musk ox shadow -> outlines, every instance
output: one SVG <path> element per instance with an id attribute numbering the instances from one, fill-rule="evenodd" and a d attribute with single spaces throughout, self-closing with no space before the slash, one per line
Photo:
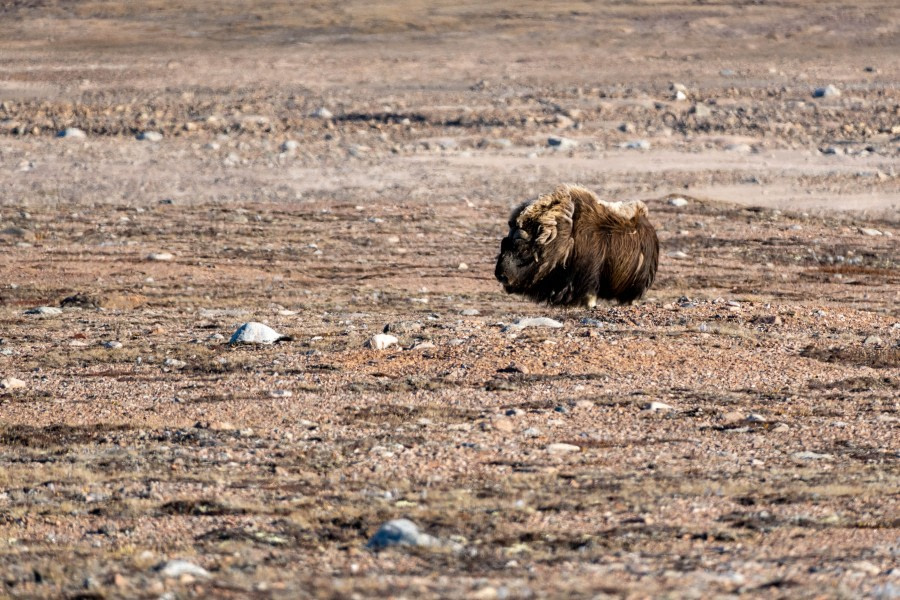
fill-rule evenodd
<path id="1" fill-rule="evenodd" d="M 507 293 L 523 295 L 535 301 L 556 305 L 594 307 L 598 299 L 612 300 L 625 304 L 640 298 L 653 282 L 658 266 L 659 244 L 655 230 L 649 221 L 647 207 L 642 201 L 605 203 L 587 188 L 564 184 L 551 193 L 524 203 L 514 210 L 509 220 L 509 233 L 502 241 L 494 275 L 503 285 Z"/>

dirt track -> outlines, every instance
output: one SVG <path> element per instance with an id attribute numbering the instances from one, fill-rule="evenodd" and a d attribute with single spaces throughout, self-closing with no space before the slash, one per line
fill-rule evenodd
<path id="1" fill-rule="evenodd" d="M 896 597 L 900 590 L 900 273 L 898 267 L 900 188 L 900 8 L 888 0 L 849 7 L 822 2 L 603 4 L 415 3 L 290 6 L 289 2 L 195 3 L 0 2 L 0 379 L 19 378 L 25 387 L 0 390 L 0 596 L 92 598 L 177 597 L 709 597 L 742 594 L 777 597 Z M 610 200 L 644 198 L 664 246 L 658 280 L 643 303 L 563 311 L 504 295 L 491 273 L 510 207 L 563 182 L 582 183 Z M 403 516 L 446 544 L 373 553 L 365 544 L 383 522 Z M 264 321 L 293 340 L 266 347 L 229 347 L 226 338 L 245 321 Z M 157 567 L 172 559 L 187 559 L 210 573 L 166 578 Z M 553 317 L 563 328 L 505 331 L 505 326 L 527 315 Z M 387 328 L 401 343 L 382 352 L 364 347 L 367 339 Z M 59 315 L 24 314 L 29 308 L 62 304 Z M 830 83 L 841 95 L 814 99 L 813 91 Z M 163 134 L 158 142 L 135 139 L 147 130 Z M 56 137 L 74 126 L 86 137 Z"/>

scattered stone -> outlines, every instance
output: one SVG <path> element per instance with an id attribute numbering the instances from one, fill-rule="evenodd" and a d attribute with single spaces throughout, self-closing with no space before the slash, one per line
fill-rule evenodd
<path id="1" fill-rule="evenodd" d="M 810 451 L 803 451 L 801 452 L 797 452 L 791 455 L 793 458 L 799 460 L 814 460 L 831 459 L 833 455 L 829 454 L 818 453 Z"/>
<path id="2" fill-rule="evenodd" d="M 14 377 L 11 377 L 0 380 L 0 389 L 12 390 L 15 389 L 24 389 L 26 386 L 26 382 Z"/>
<path id="3" fill-rule="evenodd" d="M 273 398 L 288 398 L 293 396 L 293 392 L 290 390 L 273 390 L 269 392 L 269 396 Z"/>
<path id="4" fill-rule="evenodd" d="M 551 454 L 566 454 L 581 451 L 581 447 L 576 445 L 565 443 L 553 443 L 548 445 L 546 449 Z"/>
<path id="5" fill-rule="evenodd" d="M 186 366 L 187 362 L 177 359 L 172 358 L 168 358 L 163 361 L 163 366 L 170 368 L 177 369 L 182 369 Z"/>
<path id="6" fill-rule="evenodd" d="M 366 342 L 367 347 L 378 350 L 383 350 L 398 343 L 399 339 L 391 334 L 376 334 Z"/>
<path id="7" fill-rule="evenodd" d="M 680 259 L 685 259 L 690 258 L 689 255 L 684 252 L 679 250 L 680 251 L 673 251 L 667 252 L 667 256 L 671 258 Z"/>
<path id="8" fill-rule="evenodd" d="M 62 314 L 62 309 L 58 307 L 44 306 L 39 306 L 34 308 L 26 310 L 23 314 L 31 315 L 50 316 L 54 316 Z"/>
<path id="9" fill-rule="evenodd" d="M 290 337 L 281 334 L 264 324 L 257 322 L 247 322 L 240 326 L 233 334 L 229 341 L 229 344 L 245 343 L 260 344 L 269 344 L 281 341 L 291 341 Z"/>
<path id="10" fill-rule="evenodd" d="M 86 133 L 82 130 L 78 128 L 73 127 L 67 128 L 58 132 L 57 137 L 64 138 L 81 139 L 86 138 Z"/>
<path id="11" fill-rule="evenodd" d="M 744 420 L 743 412 L 735 411 L 730 411 L 723 414 L 721 418 L 725 424 L 729 424 L 738 423 Z"/>
<path id="12" fill-rule="evenodd" d="M 730 144 L 725 147 L 725 151 L 740 153 L 750 153 L 754 150 L 749 144 L 743 143 L 737 143 L 735 144 Z"/>
<path id="13" fill-rule="evenodd" d="M 417 525 L 408 519 L 396 519 L 384 523 L 370 539 L 367 544 L 368 548 L 376 551 L 395 546 L 405 546 L 432 547 L 441 544 L 438 539 L 421 531 Z"/>
<path id="14" fill-rule="evenodd" d="M 163 577 L 177 579 L 184 575 L 188 575 L 205 579 L 211 577 L 210 573 L 200 566 L 190 562 L 182 560 L 171 560 L 159 565 L 155 568 Z"/>
<path id="15" fill-rule="evenodd" d="M 410 350 L 419 350 L 432 349 L 437 348 L 435 344 L 429 341 L 422 341 L 424 342 L 419 342 L 410 347 Z"/>
<path id="16" fill-rule="evenodd" d="M 104 348 L 112 350 L 116 349 L 120 349 L 124 346 L 121 342 L 113 340 L 114 341 L 108 341 L 103 343 L 102 345 Z"/>
<path id="17" fill-rule="evenodd" d="M 293 140 L 286 140 L 281 144 L 280 148 L 281 152 L 290 154 L 294 153 L 298 150 L 300 145 L 297 141 Z"/>
<path id="18" fill-rule="evenodd" d="M 522 431 L 523 436 L 528 437 L 535 438 L 541 436 L 541 431 L 537 428 L 531 427 L 526 429 Z"/>
<path id="19" fill-rule="evenodd" d="M 579 143 L 575 140 L 559 136 L 550 136 L 547 140 L 548 146 L 553 147 L 559 150 L 566 150 L 575 148 Z"/>
<path id="20" fill-rule="evenodd" d="M 137 139 L 142 141 L 157 142 L 163 140 L 163 134 L 159 132 L 155 131 L 144 131 L 137 135 Z"/>
<path id="21" fill-rule="evenodd" d="M 674 407 L 665 403 L 657 401 L 652 401 L 641 406 L 642 410 L 653 412 L 674 410 Z"/>
<path id="22" fill-rule="evenodd" d="M 457 269 L 461 271 L 463 271 L 468 270 L 469 266 L 464 262 L 460 262 L 457 268 Z"/>
<path id="23" fill-rule="evenodd" d="M 476 309 L 464 309 L 459 313 L 463 316 L 476 316 L 480 314 L 480 311 Z"/>
<path id="24" fill-rule="evenodd" d="M 680 208 L 688 205 L 688 200 L 682 197 L 673 197 L 668 200 L 668 204 L 675 207 Z"/>
<path id="25" fill-rule="evenodd" d="M 708 118 L 712 116 L 712 109 L 704 104 L 694 104 L 689 111 L 690 114 L 694 114 L 696 118 L 700 119 L 704 119 Z"/>
<path id="26" fill-rule="evenodd" d="M 623 143 L 620 147 L 625 149 L 642 150 L 649 150 L 651 147 L 650 141 L 642 139 L 640 140 L 635 140 Z"/>
<path id="27" fill-rule="evenodd" d="M 881 236 L 884 234 L 881 231 L 873 228 L 859 228 L 858 230 L 862 235 L 869 236 Z"/>
<path id="28" fill-rule="evenodd" d="M 564 323 L 545 317 L 537 317 L 535 318 L 526 318 L 520 319 L 514 323 L 503 328 L 503 332 L 516 331 L 520 331 L 526 328 L 531 327 L 562 328 Z"/>
<path id="29" fill-rule="evenodd" d="M 841 91 L 835 86 L 830 84 L 823 87 L 816 88 L 813 93 L 813 98 L 822 98 L 837 97 L 841 96 Z"/>
<path id="30" fill-rule="evenodd" d="M 321 119 L 325 120 L 332 119 L 334 115 L 331 111 L 324 107 L 320 107 L 310 114 L 312 117 Z"/>
<path id="31" fill-rule="evenodd" d="M 879 346 L 883 345 L 883 339 L 876 335 L 871 335 L 866 337 L 862 344 L 865 346 Z"/>
<path id="32" fill-rule="evenodd" d="M 678 90 L 673 94 L 673 100 L 678 101 L 683 101 L 687 99 L 687 96 L 684 91 Z"/>
<path id="33" fill-rule="evenodd" d="M 166 252 L 159 252 L 157 253 L 152 253 L 147 256 L 147 259 L 153 261 L 171 261 L 174 257 L 172 253 Z"/>
<path id="34" fill-rule="evenodd" d="M 514 422 L 510 418 L 504 417 L 496 417 L 491 419 L 491 425 L 494 430 L 504 433 L 512 433 L 514 429 Z"/>

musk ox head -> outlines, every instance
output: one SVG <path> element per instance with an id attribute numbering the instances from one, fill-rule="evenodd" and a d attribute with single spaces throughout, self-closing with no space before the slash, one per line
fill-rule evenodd
<path id="1" fill-rule="evenodd" d="M 599 200 L 590 190 L 576 186 L 562 185 L 552 193 L 522 204 L 513 211 L 509 221 L 509 233 L 502 241 L 494 274 L 508 293 L 522 294 L 535 301 L 558 305 L 580 305 L 593 307 L 598 299 L 614 300 L 620 303 L 629 303 L 642 296 L 652 283 L 657 270 L 659 247 L 657 236 L 647 217 L 647 206 L 641 201 L 608 203 Z"/>

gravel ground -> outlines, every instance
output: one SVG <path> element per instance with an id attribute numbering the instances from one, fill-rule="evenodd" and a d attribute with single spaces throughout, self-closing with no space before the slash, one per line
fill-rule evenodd
<path id="1" fill-rule="evenodd" d="M 292 6 L 288 2 L 145 3 L 0 1 L 0 502 L 0 596 L 31 598 L 290 598 L 823 597 L 900 597 L 900 254 L 900 9 L 892 2 L 646 3 L 415 3 Z M 663 245 L 658 280 L 636 305 L 559 310 L 505 295 L 492 274 L 510 207 L 565 182 L 585 184 L 607 200 L 643 199 Z M 262 322 L 284 337 L 273 345 L 227 344 L 239 325 Z M 556 319 L 562 327 L 506 327 L 530 316 Z M 380 350 L 377 333 L 397 339 Z"/>

